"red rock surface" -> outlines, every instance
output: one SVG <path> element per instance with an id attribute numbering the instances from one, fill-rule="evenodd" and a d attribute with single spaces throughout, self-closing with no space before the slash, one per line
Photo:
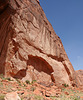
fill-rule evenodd
<path id="1" fill-rule="evenodd" d="M 13 76 L 11 77 L 22 79 L 23 81 L 27 80 L 32 81 L 32 80 L 36 80 L 45 84 L 52 83 L 50 82 L 55 82 L 57 86 L 58 85 L 65 84 L 65 83 L 70 85 L 75 84 L 79 83 L 78 82 L 75 75 L 75 72 L 72 65 L 69 60 L 63 46 L 61 41 L 59 37 L 57 36 L 48 20 L 47 19 L 40 5 L 38 0 L 10 0 L 9 4 L 8 4 L 4 2 L 3 6 L 4 11 L 0 8 L 1 11 L 0 16 L 0 73 L 4 73 L 6 77 Z M 5 3 L 6 6 L 4 6 Z"/>
<path id="2" fill-rule="evenodd" d="M 77 70 L 76 72 L 78 76 L 80 84 L 80 86 L 81 84 L 83 88 L 83 70 Z"/>

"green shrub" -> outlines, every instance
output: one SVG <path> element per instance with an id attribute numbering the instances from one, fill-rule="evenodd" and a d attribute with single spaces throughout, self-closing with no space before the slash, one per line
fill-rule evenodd
<path id="1" fill-rule="evenodd" d="M 69 87 L 69 85 L 68 84 L 64 84 L 64 87 Z"/>
<path id="2" fill-rule="evenodd" d="M 35 80 L 34 80 L 30 83 L 29 79 L 28 81 L 27 79 L 26 82 L 28 84 L 33 84 L 33 83 L 37 81 Z"/>
<path id="3" fill-rule="evenodd" d="M 27 85 L 23 83 L 24 88 L 25 86 Z"/>
<path id="4" fill-rule="evenodd" d="M 12 81 L 9 77 L 5 79 L 9 80 L 7 81 Z"/>
<path id="5" fill-rule="evenodd" d="M 34 83 L 38 81 L 34 80 L 31 82 Z"/>
<path id="6" fill-rule="evenodd" d="M 27 82 L 25 83 L 30 84 L 30 81 L 28 80 L 25 81 Z"/>

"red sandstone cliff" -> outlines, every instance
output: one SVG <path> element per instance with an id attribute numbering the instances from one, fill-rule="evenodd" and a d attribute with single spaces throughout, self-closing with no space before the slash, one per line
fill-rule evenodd
<path id="1" fill-rule="evenodd" d="M 59 37 L 57 36 L 48 20 L 47 19 L 40 5 L 38 0 L 10 0 L 9 4 L 7 1 L 9 0 L 5 0 L 3 3 L 3 0 L 1 0 L 0 4 L 0 73 L 4 73 L 6 77 L 7 76 L 11 76 L 15 78 L 19 78 L 23 80 L 23 81 L 27 80 L 32 81 L 32 80 L 36 80 L 39 82 L 46 82 L 50 83 L 51 82 L 55 82 L 57 86 L 65 83 L 71 85 L 77 84 L 76 75 L 75 77 L 75 72 L 68 58 L 61 41 Z"/>
<path id="2" fill-rule="evenodd" d="M 83 70 L 77 70 L 76 72 L 78 76 L 79 80 L 81 86 L 83 86 Z"/>

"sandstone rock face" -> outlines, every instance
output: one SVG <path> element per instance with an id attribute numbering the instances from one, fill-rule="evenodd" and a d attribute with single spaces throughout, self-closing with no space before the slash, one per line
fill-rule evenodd
<path id="1" fill-rule="evenodd" d="M 75 84 L 76 84 L 75 72 L 68 58 L 61 41 L 59 37 L 57 36 L 48 20 L 47 19 L 40 5 L 38 0 L 10 0 L 8 6 L 4 6 L 3 8 L 5 8 L 4 10 L 0 9 L 3 12 L 1 13 L 0 14 L 0 73 L 4 73 L 6 77 L 13 76 L 11 77 L 22 79 L 23 81 L 27 80 L 32 81 L 32 80 L 36 80 L 39 82 L 48 82 L 46 83 L 55 82 L 57 86 L 65 83 L 70 85 Z"/>
<path id="2" fill-rule="evenodd" d="M 80 84 L 81 85 L 83 86 L 83 70 L 77 70 L 76 72 L 78 76 Z"/>

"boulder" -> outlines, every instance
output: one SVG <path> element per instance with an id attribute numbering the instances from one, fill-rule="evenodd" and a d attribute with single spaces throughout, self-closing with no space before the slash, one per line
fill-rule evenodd
<path id="1" fill-rule="evenodd" d="M 12 93 L 7 93 L 4 99 L 7 100 L 21 100 L 17 93 L 15 92 L 10 92 Z"/>

